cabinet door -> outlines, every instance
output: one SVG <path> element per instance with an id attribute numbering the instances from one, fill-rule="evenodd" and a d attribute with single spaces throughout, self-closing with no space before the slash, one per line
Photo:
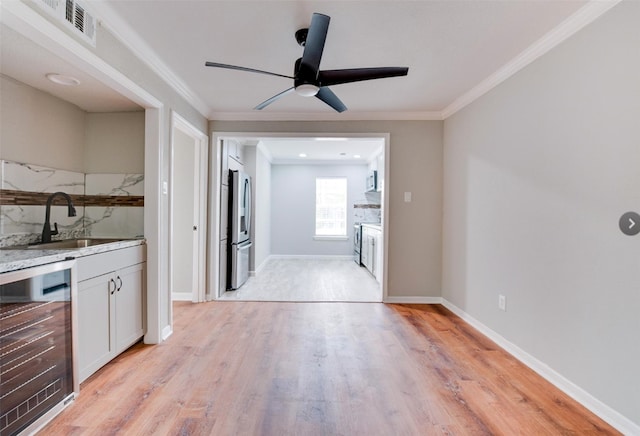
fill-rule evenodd
<path id="1" fill-rule="evenodd" d="M 137 341 L 144 335 L 144 311 L 143 307 L 144 301 L 144 284 L 145 276 L 144 272 L 146 263 L 143 263 L 119 270 L 114 273 L 117 286 L 115 297 L 115 319 L 116 341 L 116 352 L 118 353 L 124 350 Z"/>
<path id="2" fill-rule="evenodd" d="M 374 274 L 377 281 L 381 283 L 382 282 L 383 262 L 383 249 L 382 240 L 383 240 L 381 231 L 377 231 L 375 239 L 375 248 L 374 252 L 375 262 L 375 272 Z"/>
<path id="3" fill-rule="evenodd" d="M 110 273 L 93 278 L 78 283 L 78 361 L 80 372 L 80 383 L 115 356 L 115 339 L 113 329 L 115 320 L 113 314 L 114 293 L 116 286 Z"/>
<path id="4" fill-rule="evenodd" d="M 385 175 L 384 154 L 380 153 L 377 158 L 377 191 L 379 192 L 383 191 Z"/>
<path id="5" fill-rule="evenodd" d="M 228 155 L 229 153 L 228 148 L 229 148 L 227 140 L 223 140 L 221 143 L 221 181 L 222 185 L 228 185 L 228 174 L 229 168 Z"/>
<path id="6" fill-rule="evenodd" d="M 361 239 L 361 264 L 367 268 L 368 270 L 369 266 L 369 259 L 367 247 L 368 245 L 368 230 L 367 228 L 363 226 L 362 228 Z"/>

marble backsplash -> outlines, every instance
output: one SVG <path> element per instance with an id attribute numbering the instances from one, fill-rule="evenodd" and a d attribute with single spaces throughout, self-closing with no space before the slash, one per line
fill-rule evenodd
<path id="1" fill-rule="evenodd" d="M 143 196 L 144 176 L 140 174 L 86 174 L 9 161 L 0 160 L 0 170 L 1 188 L 6 190 L 51 193 L 60 191 L 73 195 Z M 57 222 L 59 233 L 54 239 L 62 239 L 87 236 L 108 237 L 138 237 L 143 235 L 143 207 L 103 207 L 75 204 L 76 217 L 67 217 L 67 207 L 56 205 L 51 207 L 51 223 Z M 41 205 L 13 205 L 1 204 L 0 209 L 0 247 L 27 244 L 39 241 L 45 218 L 45 207 Z"/>
<path id="2" fill-rule="evenodd" d="M 381 193 L 377 192 L 365 193 L 363 198 L 360 198 L 354 202 L 354 222 L 359 223 L 381 223 Z"/>

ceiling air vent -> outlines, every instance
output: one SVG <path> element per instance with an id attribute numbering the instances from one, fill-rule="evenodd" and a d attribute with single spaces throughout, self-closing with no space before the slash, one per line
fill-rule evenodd
<path id="1" fill-rule="evenodd" d="M 82 3 L 75 0 L 38 0 L 36 3 L 67 25 L 80 35 L 94 47 L 96 43 L 96 18 L 88 12 Z"/>

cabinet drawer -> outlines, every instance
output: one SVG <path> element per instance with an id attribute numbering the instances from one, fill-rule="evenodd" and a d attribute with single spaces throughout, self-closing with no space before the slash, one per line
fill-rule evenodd
<path id="1" fill-rule="evenodd" d="M 143 244 L 138 246 L 130 247 L 111 251 L 82 257 L 77 259 L 78 282 L 99 276 L 124 267 L 141 263 L 146 261 L 146 245 Z"/>

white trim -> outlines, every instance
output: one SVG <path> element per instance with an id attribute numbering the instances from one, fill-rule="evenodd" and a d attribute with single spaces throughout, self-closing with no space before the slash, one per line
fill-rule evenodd
<path id="1" fill-rule="evenodd" d="M 272 258 L 272 255 L 268 255 L 259 266 L 252 272 L 253 276 L 256 276 L 261 273 L 268 263 Z"/>
<path id="2" fill-rule="evenodd" d="M 334 235 L 330 236 L 314 235 L 312 240 L 321 241 L 346 241 L 350 239 L 348 236 L 336 236 Z"/>
<path id="3" fill-rule="evenodd" d="M 624 434 L 633 435 L 640 435 L 640 426 L 596 398 L 536 358 L 506 339 L 447 300 L 442 298 L 442 305 L 451 311 L 473 327 L 489 338 L 506 351 L 562 391 L 618 430 Z"/>
<path id="4" fill-rule="evenodd" d="M 170 326 L 165 326 L 165 327 L 162 331 L 162 341 L 164 341 L 170 337 L 173 333 L 172 327 Z"/>
<path id="5" fill-rule="evenodd" d="M 106 1 L 91 1 L 91 8 L 100 18 L 100 25 L 106 29 L 127 48 L 132 51 L 135 57 L 145 64 L 152 70 L 163 80 L 177 93 L 195 108 L 203 117 L 207 117 L 210 109 L 206 103 L 165 63 L 161 59 L 149 46 L 112 8 Z"/>
<path id="6" fill-rule="evenodd" d="M 154 344 L 162 342 L 164 335 L 163 331 L 167 328 L 171 329 L 171 310 L 169 285 L 163 273 L 167 267 L 162 254 L 165 253 L 166 235 L 163 226 L 162 164 L 164 160 L 163 149 L 159 144 L 164 144 L 164 125 L 165 121 L 164 107 L 154 109 L 146 109 L 145 114 L 145 173 L 144 194 L 145 198 L 144 217 L 144 231 L 147 242 L 147 329 L 143 340 L 147 344 Z M 167 313 L 168 325 L 162 326 L 162 313 Z"/>
<path id="7" fill-rule="evenodd" d="M 172 301 L 187 301 L 191 302 L 192 301 L 193 293 L 187 292 L 172 292 Z"/>
<path id="8" fill-rule="evenodd" d="M 400 121 L 406 121 L 443 120 L 442 111 L 405 112 L 359 112 L 349 110 L 343 113 L 329 112 L 302 112 L 298 113 L 280 112 L 261 111 L 245 112 L 221 112 L 215 111 L 209 112 L 208 117 L 211 120 L 226 121 L 365 121 L 378 120 L 391 121 L 395 120 Z"/>
<path id="9" fill-rule="evenodd" d="M 558 45 L 595 20 L 622 0 L 592 0 L 521 53 L 478 84 L 469 91 L 458 97 L 441 112 L 443 120 L 454 114 L 497 86 Z"/>
<path id="10" fill-rule="evenodd" d="M 382 303 L 389 304 L 442 304 L 442 297 L 433 297 L 411 296 L 386 296 Z"/>
<path id="11" fill-rule="evenodd" d="M 328 132 L 287 132 L 211 131 L 211 147 L 215 147 L 216 161 L 211 163 L 210 176 L 209 228 L 213 230 L 208 238 L 209 260 L 209 283 L 217 290 L 219 281 L 219 228 L 220 224 L 219 213 L 219 206 L 221 185 L 219 171 L 221 167 L 221 154 L 219 144 L 222 139 L 235 138 L 257 139 L 266 138 L 333 138 L 337 137 L 344 138 L 380 138 L 385 140 L 385 173 L 384 190 L 382 194 L 383 215 L 381 224 L 384 240 L 382 288 L 382 300 L 387 297 L 388 277 L 389 241 L 387 224 L 389 217 L 389 195 L 385 195 L 390 189 L 391 168 L 390 163 L 390 134 L 378 132 L 360 133 Z M 208 299 L 218 299 L 218 292 L 211 294 Z M 352 258 L 351 254 L 344 258 Z M 270 255 L 271 259 L 277 255 Z"/>
<path id="12" fill-rule="evenodd" d="M 291 255 L 273 254 L 268 257 L 270 259 L 295 260 L 353 260 L 353 255 Z"/>

